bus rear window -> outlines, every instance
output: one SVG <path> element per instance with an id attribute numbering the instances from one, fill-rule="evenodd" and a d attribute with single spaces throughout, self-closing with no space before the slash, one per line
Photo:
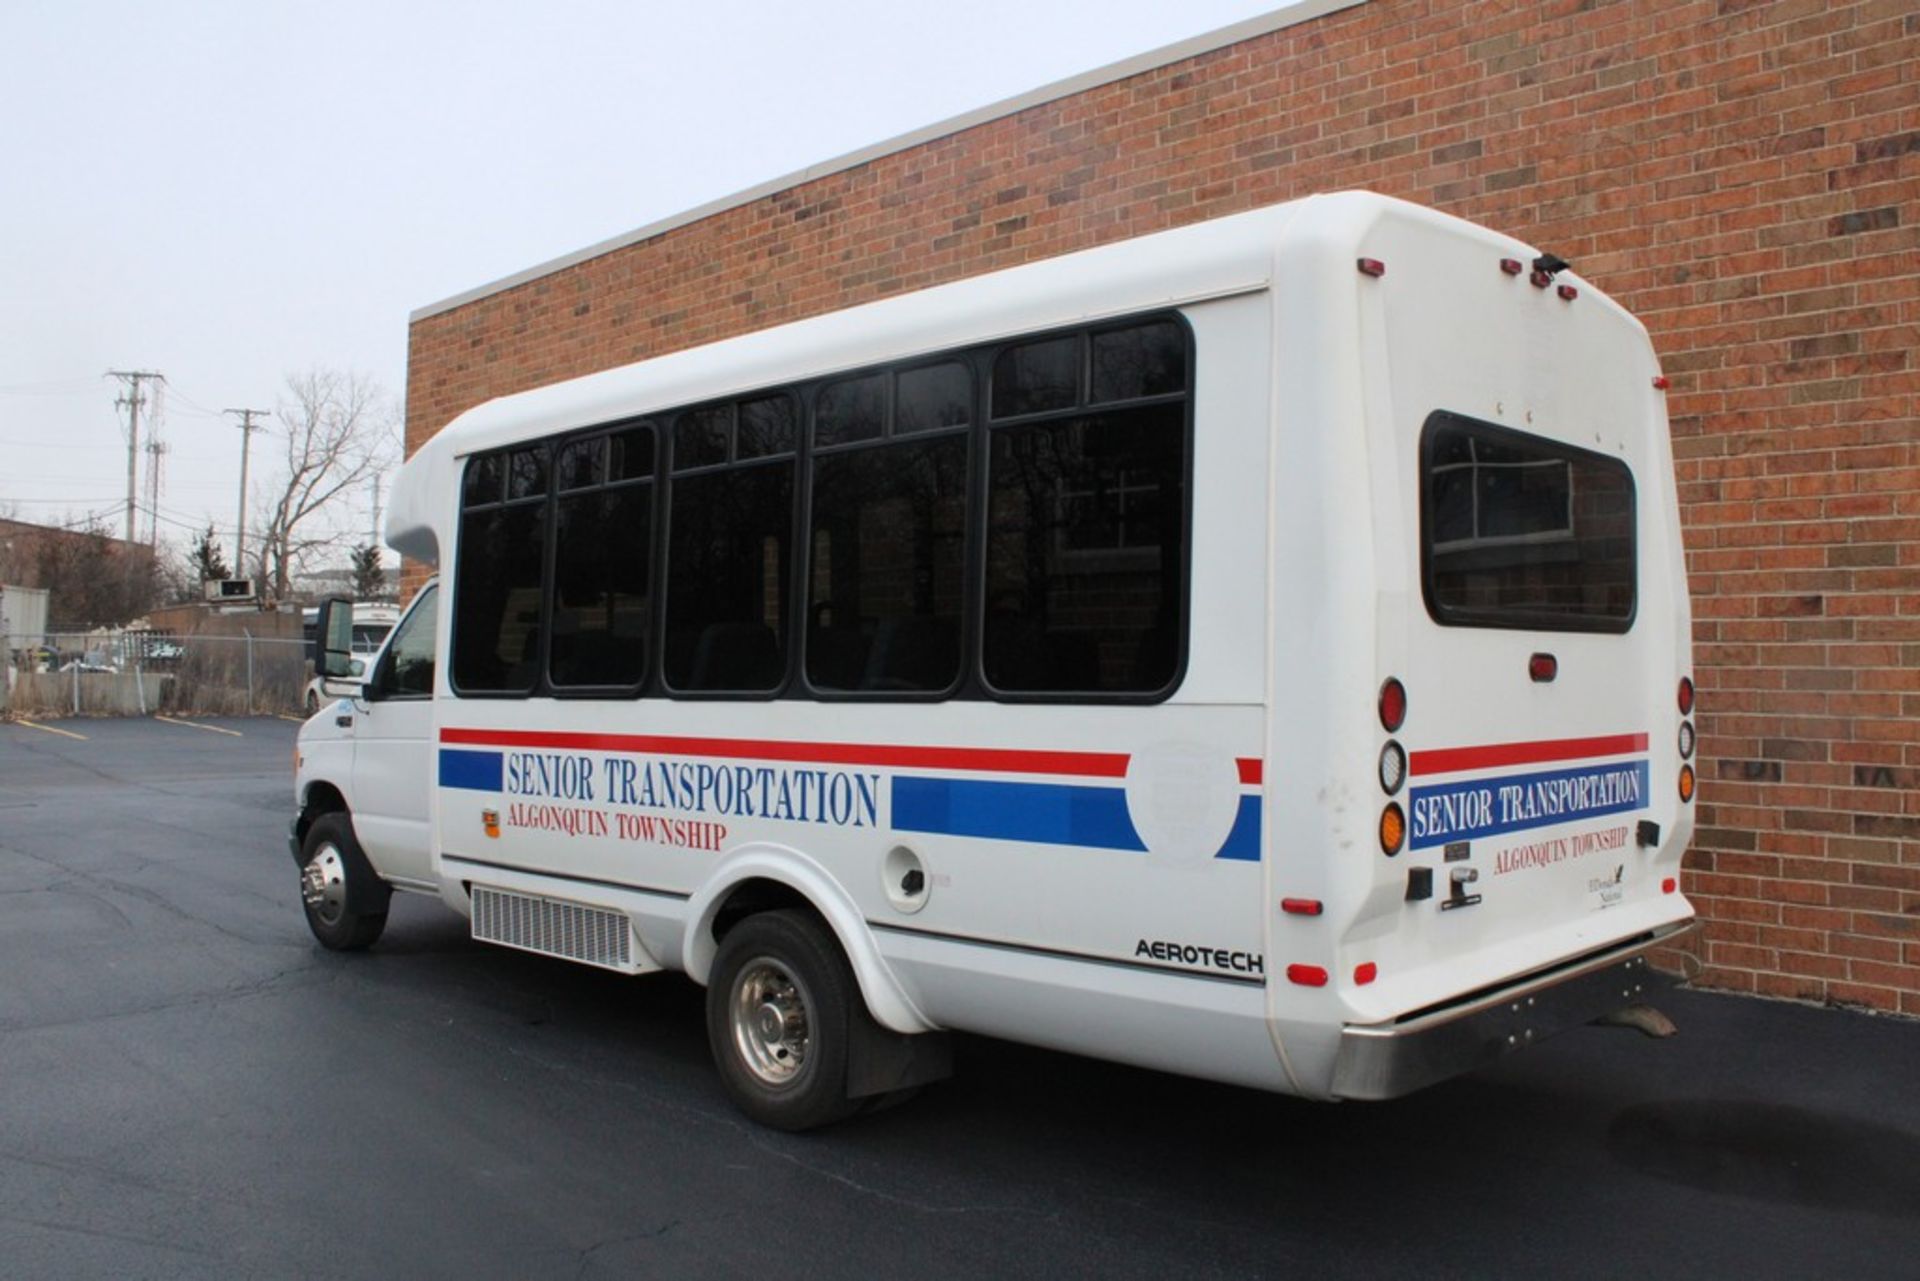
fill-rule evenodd
<path id="1" fill-rule="evenodd" d="M 1430 416 L 1423 432 L 1421 511 L 1423 586 L 1429 614 L 1444 625 L 1619 633 L 1630 628 L 1636 609 L 1635 496 L 1631 472 L 1621 460 L 1445 412 Z"/>

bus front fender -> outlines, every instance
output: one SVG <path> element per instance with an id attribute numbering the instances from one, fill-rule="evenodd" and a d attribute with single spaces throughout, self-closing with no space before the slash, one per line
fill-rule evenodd
<path id="1" fill-rule="evenodd" d="M 735 893 L 753 882 L 769 882 L 798 894 L 819 914 L 833 932 L 849 962 L 867 1008 L 877 1023 L 891 1031 L 909 1035 L 939 1030 L 918 1009 L 899 984 L 883 957 L 859 907 L 838 881 L 809 856 L 785 846 L 758 844 L 739 848 L 724 859 L 690 901 L 681 953 L 686 974 L 699 984 L 706 985 L 718 948 L 713 925 Z"/>

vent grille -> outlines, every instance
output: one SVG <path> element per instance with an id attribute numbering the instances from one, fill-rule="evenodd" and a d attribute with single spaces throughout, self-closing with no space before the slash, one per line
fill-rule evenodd
<path id="1" fill-rule="evenodd" d="M 476 939 L 607 968 L 629 971 L 635 970 L 630 922 L 624 913 L 474 884 L 470 889 L 472 906 L 472 936 Z"/>

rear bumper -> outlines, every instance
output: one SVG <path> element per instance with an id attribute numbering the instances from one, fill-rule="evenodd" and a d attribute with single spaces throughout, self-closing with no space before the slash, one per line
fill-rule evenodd
<path id="1" fill-rule="evenodd" d="M 1701 927 L 1690 919 L 1555 969 L 1508 984 L 1462 1003 L 1396 1023 L 1345 1027 L 1335 1064 L 1331 1093 L 1338 1097 L 1365 1100 L 1391 1099 L 1474 1069 L 1563 1030 L 1589 1022 L 1693 977 L 1654 970 L 1648 963 L 1647 953 L 1680 941 Z"/>

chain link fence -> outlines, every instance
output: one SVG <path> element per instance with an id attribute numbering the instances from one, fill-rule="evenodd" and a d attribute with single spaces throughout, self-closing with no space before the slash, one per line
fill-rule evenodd
<path id="1" fill-rule="evenodd" d="M 4 687 L 0 687 L 0 709 L 18 715 L 145 715 L 157 712 L 206 715 L 303 714 L 304 694 L 311 672 L 307 645 L 298 638 L 255 636 L 243 629 L 238 635 L 176 634 L 153 631 L 104 631 L 0 637 L 5 646 Z"/>

